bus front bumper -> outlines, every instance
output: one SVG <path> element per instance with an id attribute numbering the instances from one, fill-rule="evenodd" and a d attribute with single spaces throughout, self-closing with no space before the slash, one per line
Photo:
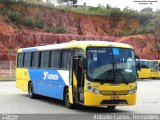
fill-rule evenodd
<path id="1" fill-rule="evenodd" d="M 124 95 L 107 95 L 97 94 L 87 91 L 85 91 L 84 94 L 84 105 L 87 106 L 120 106 L 135 105 L 136 103 L 136 93 Z"/>

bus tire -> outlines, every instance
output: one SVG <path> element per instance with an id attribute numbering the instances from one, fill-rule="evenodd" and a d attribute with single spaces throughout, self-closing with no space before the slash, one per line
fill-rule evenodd
<path id="1" fill-rule="evenodd" d="M 64 93 L 64 97 L 65 107 L 68 107 L 66 108 L 70 109 L 74 108 L 74 104 L 71 104 L 69 101 L 69 90 L 70 89 L 66 88 Z"/>
<path id="2" fill-rule="evenodd" d="M 110 109 L 113 110 L 114 108 L 115 110 L 116 106 L 107 106 L 109 110 Z"/>
<path id="3" fill-rule="evenodd" d="M 33 91 L 34 91 L 32 82 L 30 82 L 28 88 L 28 93 L 29 97 L 33 99 L 37 97 L 36 96 Z"/>

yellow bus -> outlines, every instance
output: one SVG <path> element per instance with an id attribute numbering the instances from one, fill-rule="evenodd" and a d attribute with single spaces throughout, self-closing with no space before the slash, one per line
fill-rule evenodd
<path id="1" fill-rule="evenodd" d="M 152 60 L 151 63 L 151 70 L 152 68 L 151 72 L 151 76 L 153 79 L 158 78 L 160 78 L 160 60 Z"/>
<path id="2" fill-rule="evenodd" d="M 134 51 L 132 46 L 126 44 L 113 42 L 97 41 L 71 41 L 71 42 L 59 44 L 39 46 L 35 47 L 26 48 L 22 48 L 18 50 L 17 60 L 16 77 L 16 84 L 17 88 L 29 93 L 30 98 L 34 98 L 38 95 L 48 96 L 49 97 L 64 100 L 66 108 L 73 108 L 76 104 L 80 104 L 86 106 L 108 106 L 108 108 L 113 109 L 117 106 L 134 105 L 136 104 L 137 76 L 135 57 Z"/>
<path id="3" fill-rule="evenodd" d="M 138 59 L 136 60 L 138 71 L 138 78 L 140 79 L 144 79 L 151 78 L 151 61 L 146 59 Z"/>

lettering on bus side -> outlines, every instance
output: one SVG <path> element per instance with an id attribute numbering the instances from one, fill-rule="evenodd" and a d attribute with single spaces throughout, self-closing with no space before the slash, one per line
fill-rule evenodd
<path id="1" fill-rule="evenodd" d="M 54 74 L 50 74 L 50 73 L 44 71 L 43 73 L 44 75 L 43 79 L 46 80 L 46 79 L 53 80 L 58 80 L 58 75 Z"/>

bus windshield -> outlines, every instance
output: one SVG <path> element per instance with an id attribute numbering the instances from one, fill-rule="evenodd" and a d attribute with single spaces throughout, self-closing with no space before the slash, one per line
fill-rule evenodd
<path id="1" fill-rule="evenodd" d="M 137 61 L 137 64 L 141 65 L 140 66 L 140 68 L 150 68 L 151 66 L 150 65 L 150 61 Z"/>
<path id="2" fill-rule="evenodd" d="M 136 67 L 134 53 L 132 49 L 120 48 L 105 48 L 91 47 L 87 49 L 87 79 L 90 81 L 106 83 L 126 83 L 135 82 L 137 78 Z"/>
<path id="3" fill-rule="evenodd" d="M 158 61 L 151 61 L 151 67 L 152 71 L 158 71 L 159 70 Z"/>

